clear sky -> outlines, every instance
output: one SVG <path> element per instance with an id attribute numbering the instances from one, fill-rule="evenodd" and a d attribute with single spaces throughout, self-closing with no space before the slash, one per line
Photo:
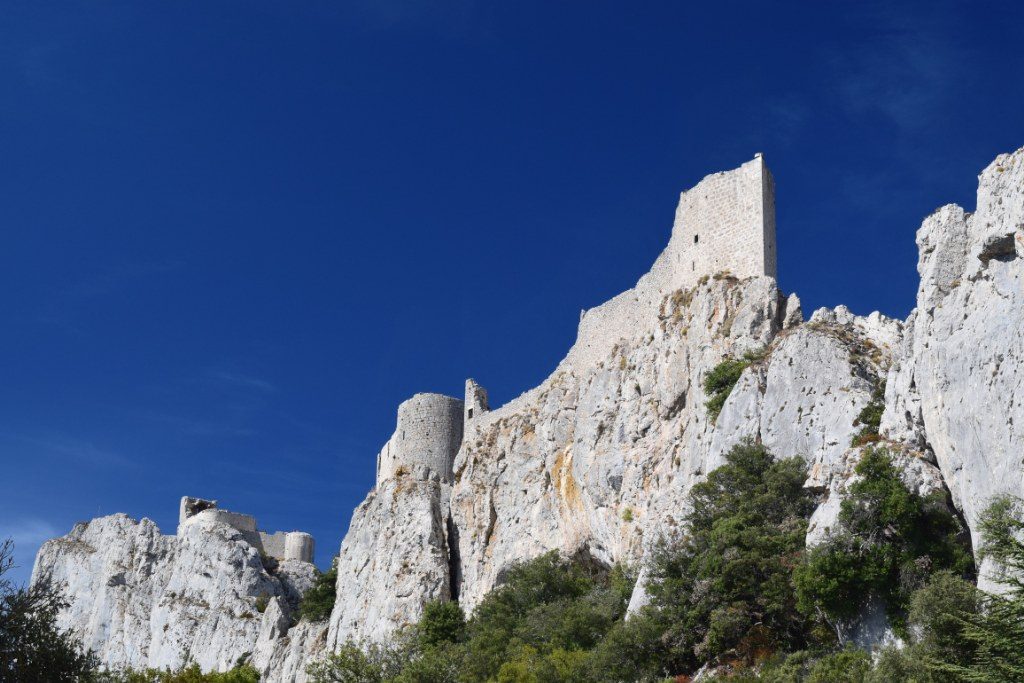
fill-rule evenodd
<path id="1" fill-rule="evenodd" d="M 264 529 L 303 529 L 315 534 L 321 566 L 336 552 L 352 511 L 373 484 L 376 453 L 393 429 L 397 404 L 417 391 L 461 394 L 465 377 L 479 379 L 499 405 L 543 380 L 572 344 L 579 312 L 633 285 L 667 242 L 679 190 L 763 152 L 776 177 L 780 283 L 801 296 L 806 310 L 841 304 L 904 318 L 913 306 L 916 284 L 914 233 L 924 215 L 950 201 L 973 208 L 977 173 L 997 154 L 1024 146 L 1024 14 L 1019 3 L 875 3 L 491 2 L 422 0 L 59 2 L 11 0 L 0 8 L 0 305 L 5 324 L 0 340 L 0 536 L 15 536 L 24 578 L 38 543 L 90 517 L 117 512 L 149 517 L 173 534 L 180 496 L 218 498 L 224 507 L 255 514 Z"/>

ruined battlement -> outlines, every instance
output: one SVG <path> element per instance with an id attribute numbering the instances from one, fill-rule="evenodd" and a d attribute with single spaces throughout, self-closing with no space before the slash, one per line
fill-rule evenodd
<path id="1" fill-rule="evenodd" d="M 313 563 L 314 549 L 314 538 L 309 534 L 301 531 L 267 533 L 258 529 L 255 517 L 218 508 L 216 501 L 186 496 L 181 499 L 179 510 L 179 527 L 194 520 L 214 522 L 226 525 L 239 531 L 248 542 L 267 556 L 279 560 L 296 560 Z"/>
<path id="2" fill-rule="evenodd" d="M 694 187 L 681 193 L 669 242 L 652 267 L 633 288 L 596 307 L 582 312 L 576 342 L 564 363 L 578 370 L 604 360 L 616 343 L 630 335 L 633 330 L 647 327 L 665 298 L 674 292 L 695 287 L 703 278 L 726 272 L 740 279 L 762 276 L 776 278 L 777 270 L 774 182 L 762 155 L 758 155 L 734 170 L 709 175 Z"/>
<path id="3" fill-rule="evenodd" d="M 447 482 L 451 482 L 453 462 L 462 440 L 464 420 L 464 401 L 440 394 L 421 393 L 414 396 L 401 404 L 398 409 L 396 430 L 378 456 L 377 482 L 397 476 L 409 475 L 422 480 L 435 478 Z"/>

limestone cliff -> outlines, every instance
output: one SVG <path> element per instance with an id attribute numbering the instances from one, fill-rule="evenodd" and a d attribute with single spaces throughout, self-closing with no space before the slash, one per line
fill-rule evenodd
<path id="1" fill-rule="evenodd" d="M 669 246 L 635 288 L 582 315 L 577 341 L 560 366 L 538 387 L 490 413 L 480 387 L 467 386 L 467 401 L 420 394 L 400 407 L 398 425 L 378 458 L 378 484 L 356 511 L 340 551 L 337 603 L 328 622 L 290 626 L 295 592 L 281 574 L 269 574 L 245 535 L 212 521 L 195 522 L 172 537 L 161 536 L 152 524 L 117 516 L 93 521 L 44 546 L 35 571 L 49 571 L 68 584 L 73 604 L 64 617 L 109 664 L 176 663 L 187 655 L 207 668 L 224 668 L 246 652 L 271 681 L 303 680 L 305 663 L 351 638 L 379 639 L 417 618 L 425 601 L 455 599 L 471 611 L 512 564 L 552 549 L 587 553 L 599 562 L 642 564 L 652 541 L 678 531 L 689 491 L 740 438 L 757 438 L 779 456 L 803 456 L 823 501 L 812 519 L 808 542 L 818 542 L 832 525 L 861 449 L 851 447 L 861 410 L 885 391 L 881 436 L 894 451 L 909 483 L 924 491 L 946 486 L 973 531 L 986 500 L 999 491 L 1024 495 L 1024 290 L 1024 150 L 1000 157 L 981 174 L 976 213 L 948 205 L 926 219 L 918 235 L 921 280 L 916 309 L 904 323 L 876 314 L 857 317 L 844 308 L 817 311 L 804 323 L 798 298 L 780 293 L 774 278 L 774 203 L 771 179 L 760 157 L 731 173 L 716 174 L 682 195 Z M 749 363 L 716 419 L 708 413 L 702 380 L 722 359 L 745 357 Z M 878 641 L 886 625 L 867 620 L 849 633 L 858 642 Z M 748 237 L 738 246 L 705 233 L 728 228 Z M 700 274 L 697 265 L 734 263 L 738 268 Z M 254 613 L 255 598 L 270 597 L 263 614 Z M 644 602 L 642 571 L 632 607 Z M 698 251 L 707 242 L 714 246 L 713 258 Z"/>

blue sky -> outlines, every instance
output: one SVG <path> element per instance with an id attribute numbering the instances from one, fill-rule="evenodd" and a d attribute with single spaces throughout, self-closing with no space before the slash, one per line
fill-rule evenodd
<path id="1" fill-rule="evenodd" d="M 973 208 L 976 175 L 996 154 L 1024 146 L 1024 17 L 1018 3 L 664 3 L 365 0 L 290 2 L 49 2 L 34 0 L 0 6 L 0 264 L 0 377 L 0 447 L 5 485 L 0 501 L 0 535 L 16 538 L 23 579 L 39 542 L 93 516 L 122 511 L 173 532 L 180 495 L 218 498 L 225 507 L 255 514 L 264 529 L 303 529 L 315 534 L 321 565 L 336 551 L 353 509 L 373 484 L 375 454 L 393 429 L 396 404 L 417 391 L 461 394 L 464 378 L 476 377 L 500 404 L 542 381 L 571 345 L 579 312 L 631 286 L 666 244 L 678 191 L 764 151 L 777 183 L 780 283 L 801 296 L 806 310 L 837 304 L 904 317 L 912 307 L 916 286 L 914 233 L 924 215 L 950 201 Z"/>

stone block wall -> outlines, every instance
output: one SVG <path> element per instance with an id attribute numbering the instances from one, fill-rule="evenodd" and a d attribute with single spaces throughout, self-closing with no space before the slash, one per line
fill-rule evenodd
<path id="1" fill-rule="evenodd" d="M 669 242 L 648 273 L 641 278 L 635 287 L 598 306 L 583 312 L 578 329 L 577 340 L 564 363 L 578 370 L 606 360 L 614 345 L 638 328 L 649 326 L 665 298 L 677 290 L 693 288 L 702 279 L 726 271 L 741 279 L 760 276 L 776 277 L 776 249 L 774 183 L 761 154 L 736 169 L 707 176 L 691 189 L 681 193 Z"/>
<path id="2" fill-rule="evenodd" d="M 312 563 L 314 554 L 314 541 L 312 536 L 304 532 L 284 532 L 280 531 L 272 534 L 263 532 L 259 533 L 263 552 L 268 556 L 281 560 L 297 560 Z"/>
<path id="3" fill-rule="evenodd" d="M 694 283 L 702 276 L 727 271 L 740 278 L 765 275 L 776 277 L 774 182 L 761 156 L 733 171 L 710 175 L 694 188 L 681 194 L 673 229 L 673 240 L 681 242 L 677 265 L 686 281 Z"/>
<path id="4" fill-rule="evenodd" d="M 465 385 L 465 396 L 464 403 L 465 413 L 464 422 L 467 424 L 471 420 L 489 411 L 488 395 L 487 390 L 472 379 L 467 379 Z"/>
<path id="5" fill-rule="evenodd" d="M 300 560 L 306 562 L 313 562 L 314 540 L 310 534 L 298 531 L 269 533 L 258 530 L 256 517 L 217 508 L 217 501 L 184 496 L 181 501 L 179 511 L 179 534 L 181 525 L 194 521 L 213 522 L 226 525 L 240 532 L 249 544 L 262 551 L 265 555 L 280 560 Z"/>
<path id="6" fill-rule="evenodd" d="M 406 475 L 421 479 L 437 479 L 447 482 L 452 480 L 452 464 L 461 443 L 463 432 L 464 402 L 458 399 L 438 394 L 420 393 L 399 405 L 396 431 L 378 456 L 378 483 L 392 477 Z"/>

